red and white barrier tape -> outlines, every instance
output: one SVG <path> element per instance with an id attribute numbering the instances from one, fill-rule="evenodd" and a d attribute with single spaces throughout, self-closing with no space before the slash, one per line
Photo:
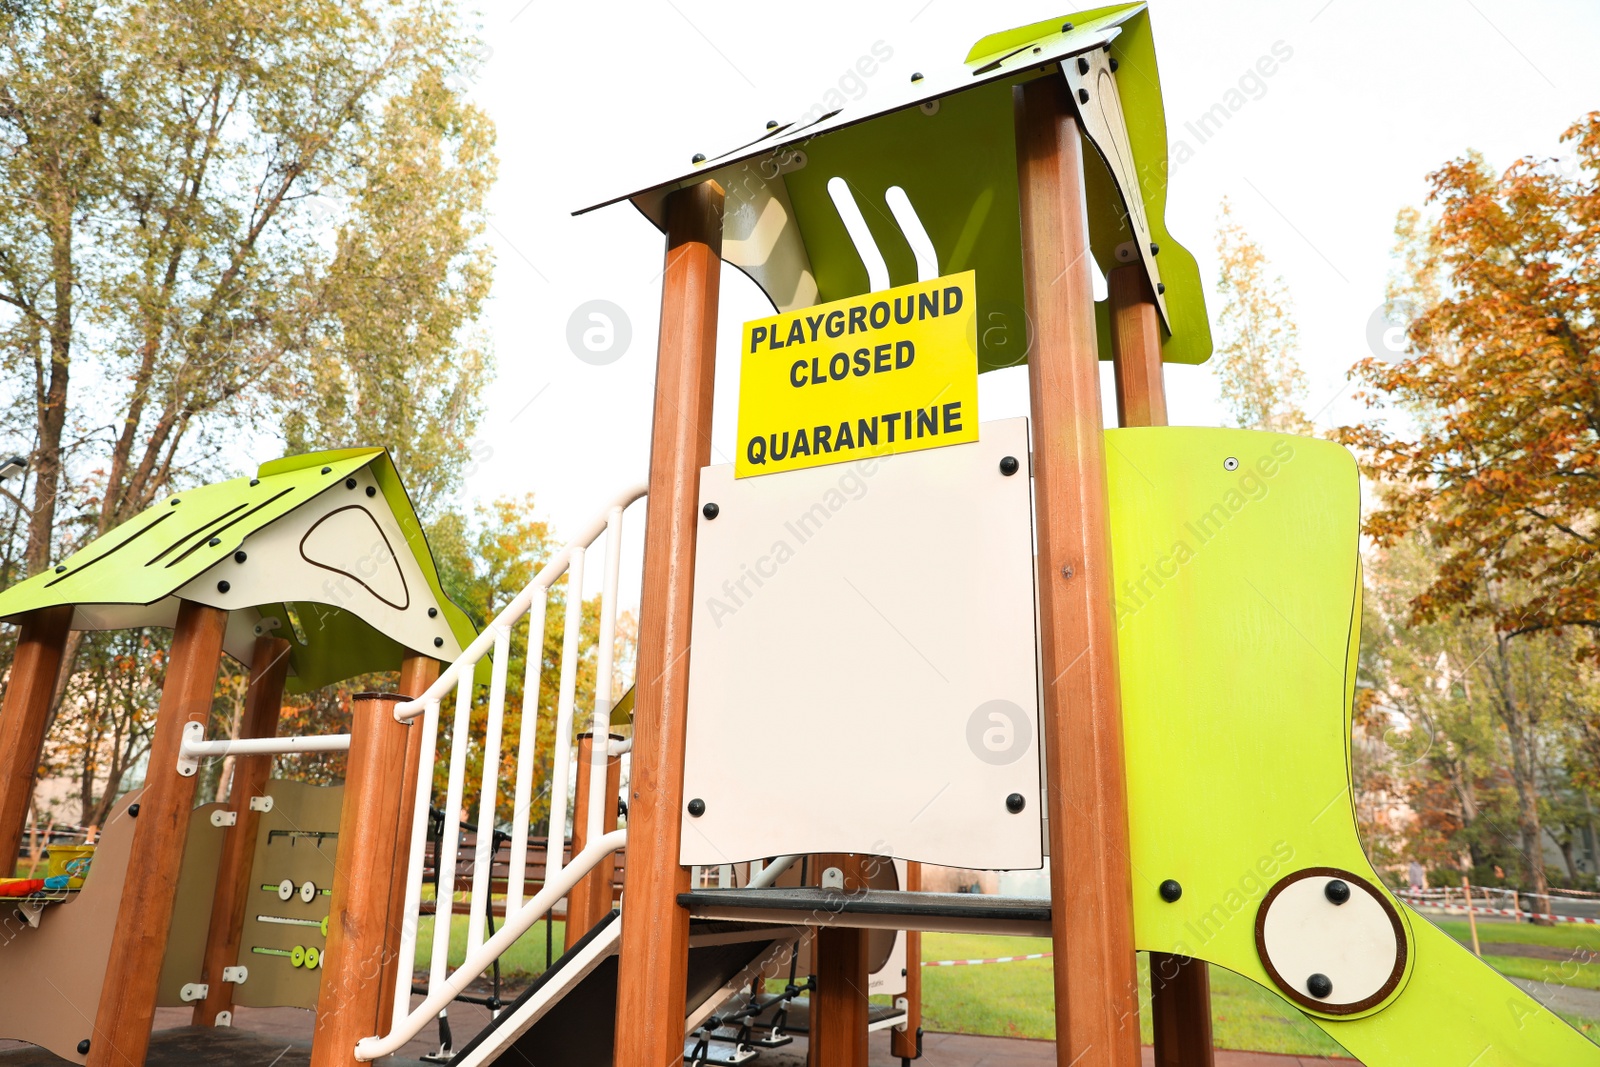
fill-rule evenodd
<path id="1" fill-rule="evenodd" d="M 1593 925 L 1600 925 L 1600 918 L 1569 916 L 1554 914 L 1544 915 L 1526 910 L 1492 908 L 1474 905 L 1471 909 L 1475 913 L 1508 916 L 1530 919 L 1545 918 L 1554 922 Z M 1414 906 L 1433 908 L 1444 911 L 1448 914 L 1465 914 L 1467 909 L 1460 905 L 1446 905 L 1429 902 L 1416 902 Z"/>
<path id="2" fill-rule="evenodd" d="M 921 965 L 925 967 L 946 967 L 991 964 L 1046 959 L 1053 957 L 1053 952 L 1033 954 L 983 959 L 947 960 L 937 961 L 923 961 Z"/>

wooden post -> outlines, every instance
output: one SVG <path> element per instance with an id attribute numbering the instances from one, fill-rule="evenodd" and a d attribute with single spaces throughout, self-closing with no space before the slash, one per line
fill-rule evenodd
<path id="1" fill-rule="evenodd" d="M 392 882 L 386 924 L 386 949 L 380 985 L 380 1030 L 386 1030 L 392 1025 L 395 985 L 400 981 L 410 983 L 415 962 L 399 959 L 399 952 L 403 920 L 406 875 L 409 863 L 410 830 L 414 816 L 423 734 L 423 718 L 411 719 L 414 728 L 407 729 L 403 771 L 398 794 L 399 807 Z M 432 657 L 408 651 L 402 661 L 398 692 L 407 699 L 414 699 L 422 695 L 440 675 L 441 663 Z"/>
<path id="2" fill-rule="evenodd" d="M 818 930 L 815 942 L 817 987 L 810 999 L 811 1008 L 809 1042 L 814 1051 L 811 1061 L 823 1067 L 868 1067 L 868 930 L 827 925 Z M 863 892 L 868 886 L 863 856 L 834 854 L 819 857 L 819 873 L 838 866 L 843 874 L 845 892 Z"/>
<path id="3" fill-rule="evenodd" d="M 903 1059 L 914 1059 L 920 1056 L 918 1033 L 921 1027 L 922 962 L 920 931 L 907 931 L 905 935 L 906 985 L 907 1016 L 904 1030 L 891 1030 L 890 1047 L 891 1056 Z M 921 864 L 913 861 L 907 863 L 906 891 L 921 892 Z"/>
<path id="4" fill-rule="evenodd" d="M 1462 877 L 1462 882 L 1466 899 L 1466 905 L 1473 952 L 1475 956 L 1482 956 L 1472 898 L 1472 893 L 1469 878 L 1465 873 Z"/>
<path id="5" fill-rule="evenodd" d="M 74 610 L 70 604 L 34 610 L 23 615 L 8 684 L 0 708 L 0 877 L 11 876 L 20 851 L 49 716 Z"/>
<path id="6" fill-rule="evenodd" d="M 1161 327 L 1155 299 L 1142 264 L 1114 268 L 1107 276 L 1112 334 L 1112 345 L 1119 419 L 1122 426 L 1166 426 L 1167 418 L 1161 351 Z M 1205 962 L 1179 955 L 1154 952 L 1149 955 L 1155 1067 L 1211 1067 L 1214 1061 L 1208 966 Z"/>
<path id="7" fill-rule="evenodd" d="M 1127 815 L 1093 291 L 1083 189 L 1081 137 L 1063 79 L 1057 76 L 1031 81 L 1015 89 L 1019 188 L 1026 302 L 1035 333 L 1029 353 L 1044 707 L 1043 743 L 1046 761 L 1046 807 L 1049 823 L 1057 1062 L 1063 1067 L 1137 1067 L 1140 1059 L 1137 976 L 1133 934 Z"/>
<path id="8" fill-rule="evenodd" d="M 185 724 L 209 720 L 228 612 L 187 600 L 180 604 L 149 756 L 145 785 L 138 800 L 129 861 L 87 1061 L 88 1067 L 143 1067 L 154 1014 L 158 983 L 171 926 L 178 881 L 196 786 L 196 776 L 182 776 L 176 768 Z"/>
<path id="9" fill-rule="evenodd" d="M 615 871 L 615 855 L 611 854 L 575 885 L 568 897 L 564 947 L 568 950 L 611 911 L 613 897 L 612 881 Z M 591 779 L 592 735 L 587 732 L 579 734 L 571 853 L 576 857 L 588 844 L 589 783 Z M 616 830 L 619 820 L 617 797 L 620 786 L 620 756 L 609 756 L 607 760 L 606 783 L 604 794 L 603 832 Z M 619 735 L 607 735 L 612 739 L 621 740 Z"/>
<path id="10" fill-rule="evenodd" d="M 394 720 L 393 710 L 405 698 L 393 694 L 363 693 L 354 697 L 350 749 L 339 827 L 339 851 L 332 889 L 331 908 L 310 1064 L 314 1067 L 360 1067 L 353 1052 L 359 1039 L 379 1033 L 381 978 L 388 949 L 387 926 L 400 814 L 393 787 L 403 776 L 409 727 Z"/>
<path id="11" fill-rule="evenodd" d="M 716 183 L 705 182 L 671 193 L 666 202 L 666 248 L 639 624 L 635 724 L 631 766 L 628 855 L 618 987 L 615 1056 L 616 1067 L 675 1067 L 682 1062 L 687 977 L 688 913 L 676 900 L 688 887 L 688 872 L 679 863 L 693 582 L 700 469 L 709 463 L 724 192 Z"/>
<path id="12" fill-rule="evenodd" d="M 194 1005 L 192 1025 L 215 1026 L 219 1012 L 232 1011 L 234 984 L 222 981 L 222 969 L 240 964 L 239 956 L 250 891 L 250 877 L 261 814 L 250 807 L 250 800 L 264 795 L 274 758 L 269 755 L 236 757 L 227 805 L 237 820 L 233 826 L 216 832 L 225 834 L 219 863 L 200 981 L 209 987 L 205 998 Z M 242 738 L 275 737 L 289 665 L 290 642 L 265 634 L 256 639 L 240 732 Z"/>

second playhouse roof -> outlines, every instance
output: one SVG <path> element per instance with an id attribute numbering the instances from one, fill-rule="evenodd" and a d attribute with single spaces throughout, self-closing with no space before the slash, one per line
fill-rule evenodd
<path id="1" fill-rule="evenodd" d="M 1197 263 L 1164 226 L 1168 166 L 1165 120 L 1149 14 L 1143 2 L 1100 7 L 986 36 L 975 44 L 961 64 L 933 69 L 898 88 L 873 89 L 873 107 L 820 105 L 738 148 L 707 158 L 684 151 L 685 166 L 648 185 L 581 209 L 580 213 L 627 199 L 664 230 L 666 197 L 675 190 L 713 179 L 726 191 L 722 257 L 753 278 L 780 312 L 862 294 L 872 288 L 863 254 L 851 238 L 831 185 L 842 179 L 887 269 L 889 285 L 907 284 L 929 274 L 918 223 L 931 246 L 937 275 L 976 270 L 981 371 L 1025 363 L 1029 341 L 1024 300 L 1013 86 L 1042 77 L 1063 77 L 1085 138 L 1085 186 L 1092 252 L 1101 270 L 1140 263 L 1149 277 L 1163 323 L 1163 360 L 1201 364 L 1212 346 Z M 1110 358 L 1109 314 L 1104 300 L 1099 304 L 1101 357 Z M 906 201 L 916 219 L 905 219 Z"/>
<path id="2" fill-rule="evenodd" d="M 97 630 L 174 625 L 180 599 L 193 600 L 229 611 L 225 649 L 246 663 L 256 636 L 274 631 L 291 642 L 291 686 L 311 690 L 362 673 L 397 669 L 406 650 L 452 661 L 476 633 L 468 617 L 445 595 L 419 522 L 388 453 L 381 448 L 358 448 L 288 457 L 263 464 L 255 478 L 238 478 L 174 494 L 112 530 L 48 570 L 0 592 L 0 619 L 12 621 L 28 611 L 59 605 L 74 605 L 73 629 Z"/>

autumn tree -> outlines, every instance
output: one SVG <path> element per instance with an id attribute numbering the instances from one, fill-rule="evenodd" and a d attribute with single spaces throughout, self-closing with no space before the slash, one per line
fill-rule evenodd
<path id="1" fill-rule="evenodd" d="M 1211 365 L 1221 387 L 1222 399 L 1236 425 L 1246 428 L 1304 435 L 1313 429 L 1303 409 L 1306 391 L 1305 375 L 1298 361 L 1298 334 L 1289 293 L 1281 277 L 1274 272 L 1260 247 L 1235 220 L 1230 202 L 1223 200 L 1216 238 L 1220 270 L 1217 292 L 1221 300 L 1216 317 L 1216 346 Z"/>

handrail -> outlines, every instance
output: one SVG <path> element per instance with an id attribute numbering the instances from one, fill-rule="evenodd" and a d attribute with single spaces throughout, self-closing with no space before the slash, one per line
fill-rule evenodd
<path id="1" fill-rule="evenodd" d="M 189 722 L 184 726 L 175 767 L 180 775 L 191 778 L 197 773 L 200 759 L 237 755 L 285 755 L 316 752 L 345 752 L 350 748 L 350 734 L 287 736 L 252 738 L 205 740 L 205 725 L 199 722 Z"/>
<path id="2" fill-rule="evenodd" d="M 357 1044 L 354 1053 L 357 1060 L 370 1061 L 395 1053 L 443 1010 L 519 938 L 607 856 L 622 848 L 626 841 L 627 829 L 619 829 L 603 835 L 583 850 L 558 874 L 547 880 L 545 886 L 514 915 L 508 911 L 502 928 L 485 941 L 441 984 L 432 986 L 423 1002 L 403 1016 L 397 1014 L 389 1035 L 362 1038 Z M 409 982 L 401 982 L 406 988 L 409 1003 Z"/>

